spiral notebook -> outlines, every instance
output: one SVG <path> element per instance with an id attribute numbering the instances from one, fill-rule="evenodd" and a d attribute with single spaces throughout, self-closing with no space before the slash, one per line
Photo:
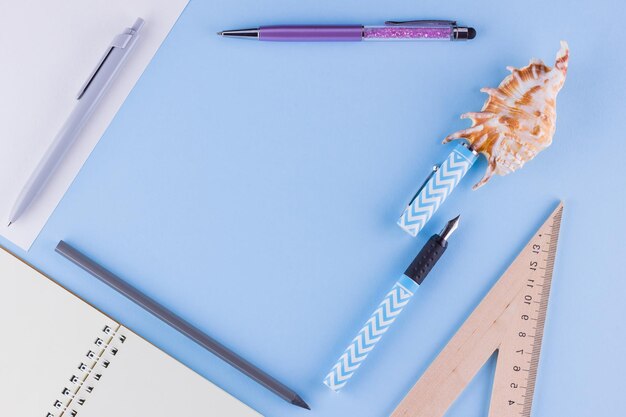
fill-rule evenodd
<path id="1" fill-rule="evenodd" d="M 71 293 L 5 250 L 0 250 L 0 397 L 1 416 L 11 417 L 155 417 L 190 416 L 199 417 L 260 417 L 258 413 L 186 367 L 128 329 Z"/>

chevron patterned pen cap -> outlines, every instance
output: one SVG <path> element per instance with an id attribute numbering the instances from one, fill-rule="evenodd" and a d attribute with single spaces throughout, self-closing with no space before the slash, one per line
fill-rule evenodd
<path id="1" fill-rule="evenodd" d="M 476 161 L 478 154 L 464 144 L 458 144 L 448 156 L 444 162 L 432 172 L 430 177 L 426 181 L 406 208 L 397 223 L 401 228 L 414 237 L 418 234 L 465 175 Z"/>

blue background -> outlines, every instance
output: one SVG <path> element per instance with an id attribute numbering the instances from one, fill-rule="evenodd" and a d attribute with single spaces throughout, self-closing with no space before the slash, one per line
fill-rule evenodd
<path id="1" fill-rule="evenodd" d="M 626 53 L 623 43 L 623 1 L 554 1 L 494 2 L 273 0 L 192 1 L 123 106 L 30 251 L 25 253 L 2 239 L 4 245 L 218 385 L 267 416 L 385 416 L 391 412 L 561 198 L 566 205 L 533 412 L 535 416 L 625 416 L 624 387 L 625 243 L 624 109 Z M 470 189 L 486 169 L 482 159 L 420 235 L 413 239 L 394 225 L 401 211 L 434 162 L 444 159 L 451 147 L 440 145 L 442 137 L 469 124 L 457 118 L 463 112 L 480 110 L 485 97 L 478 89 L 497 85 L 506 74 L 505 65 L 524 66 L 533 55 L 552 65 L 561 38 L 571 45 L 570 73 L 558 101 L 558 125 L 553 145 L 520 171 L 506 177 L 497 177 L 477 192 Z M 430 235 L 459 212 L 463 221 L 446 254 L 412 302 L 344 390 L 335 395 L 322 384 L 323 377 L 366 318 Z M 215 31 L 282 23 L 380 23 L 385 19 L 453 18 L 476 27 L 479 37 L 468 43 L 378 43 L 282 44 L 220 39 Z M 293 408 L 52 252 L 60 238 L 67 241 L 299 392 L 314 411 Z M 494 364 L 491 360 L 446 415 L 453 417 L 486 416 Z"/>

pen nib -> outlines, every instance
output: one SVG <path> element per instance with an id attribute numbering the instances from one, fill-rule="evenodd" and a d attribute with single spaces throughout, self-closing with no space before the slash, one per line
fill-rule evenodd
<path id="1" fill-rule="evenodd" d="M 7 225 L 7 227 L 10 227 L 12 223 L 12 222 L 9 221 Z"/>
<path id="2" fill-rule="evenodd" d="M 454 232 L 458 228 L 459 218 L 460 220 L 460 215 L 453 219 L 448 222 L 444 228 L 440 233 L 440 235 L 443 239 L 447 241 L 449 238 Z"/>

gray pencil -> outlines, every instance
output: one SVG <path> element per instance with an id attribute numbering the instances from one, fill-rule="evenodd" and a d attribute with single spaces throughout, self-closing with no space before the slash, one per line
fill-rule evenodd
<path id="1" fill-rule="evenodd" d="M 306 402 L 295 392 L 280 382 L 205 334 L 195 327 L 162 306 L 90 259 L 63 241 L 59 241 L 55 251 L 103 282 L 186 336 L 248 376 L 288 402 L 303 408 L 310 409 Z"/>

